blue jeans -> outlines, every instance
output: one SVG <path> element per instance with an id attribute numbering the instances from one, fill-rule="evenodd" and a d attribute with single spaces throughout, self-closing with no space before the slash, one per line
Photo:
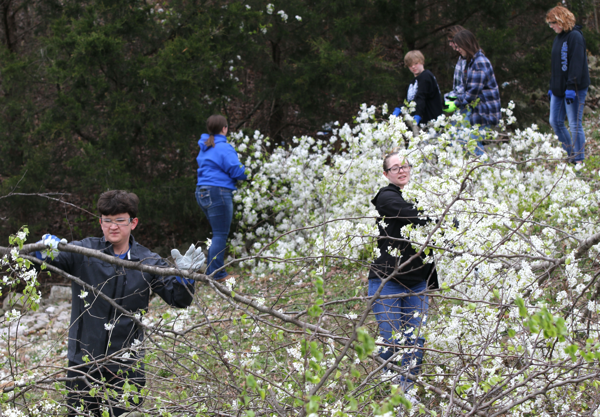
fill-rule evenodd
<path id="1" fill-rule="evenodd" d="M 385 285 L 380 295 L 405 294 L 415 294 L 399 298 L 377 299 L 373 304 L 372 308 L 377 320 L 381 336 L 388 344 L 420 347 L 424 347 L 425 339 L 420 336 L 424 333 L 422 328 L 426 323 L 426 317 L 428 310 L 428 297 L 420 293 L 426 290 L 426 281 L 409 288 L 391 279 Z M 416 358 L 416 365 L 409 371 L 413 376 L 419 373 L 423 358 L 423 349 L 415 349 L 416 351 L 402 354 L 401 367 L 408 367 Z M 371 296 L 375 294 L 381 284 L 381 279 L 369 279 L 368 295 Z M 382 359 L 387 360 L 399 349 L 396 345 L 379 354 Z M 397 338 L 393 339 L 393 333 L 399 333 L 401 330 L 407 341 L 402 342 Z"/>
<path id="2" fill-rule="evenodd" d="M 228 275 L 224 268 L 224 257 L 227 240 L 233 216 L 233 201 L 232 196 L 233 190 L 226 188 L 215 186 L 203 186 L 199 185 L 196 189 L 196 200 L 209 221 L 212 231 L 212 242 L 208 252 L 206 275 L 210 275 L 217 271 L 214 275 L 213 279 L 221 279 Z"/>
<path id="3" fill-rule="evenodd" d="M 579 162 L 584 160 L 585 156 L 585 136 L 582 123 L 584 104 L 588 88 L 577 91 L 577 96 L 571 104 L 566 104 L 566 97 L 557 97 L 552 94 L 550 105 L 550 123 L 562 145 L 568 154 L 569 161 L 574 162 Z M 565 125 L 565 118 L 568 118 L 569 124 L 569 130 Z"/>
<path id="4" fill-rule="evenodd" d="M 480 125 L 478 131 L 479 129 L 479 132 L 475 131 L 471 131 L 470 138 L 478 140 L 477 141 L 477 146 L 475 149 L 475 154 L 476 156 L 480 156 L 484 154 L 485 153 L 481 139 L 485 138 L 486 132 L 486 130 L 490 129 L 492 125 Z"/>
<path id="5" fill-rule="evenodd" d="M 485 137 L 485 130 L 490 128 L 492 125 L 481 125 L 479 128 L 479 132 L 475 131 L 471 131 L 470 138 L 477 140 L 477 146 L 474 152 L 476 156 L 480 156 L 485 153 L 481 139 Z M 471 128 L 470 118 L 472 113 L 471 109 L 460 109 L 460 113 L 464 116 L 464 121 L 459 125 L 464 127 Z M 464 145 L 468 142 L 463 138 L 459 137 L 458 142 Z M 450 125 L 456 126 L 457 122 L 453 121 Z"/>

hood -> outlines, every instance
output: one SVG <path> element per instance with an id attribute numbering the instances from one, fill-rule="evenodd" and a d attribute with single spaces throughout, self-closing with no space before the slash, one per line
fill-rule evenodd
<path id="1" fill-rule="evenodd" d="M 377 207 L 377 200 L 382 191 L 388 190 L 392 190 L 398 192 L 401 196 L 402 194 L 401 189 L 397 186 L 391 183 L 388 186 L 381 188 L 371 201 L 372 204 L 376 207 Z"/>
<path id="2" fill-rule="evenodd" d="M 562 39 L 562 38 L 567 36 L 573 32 L 577 31 L 578 32 L 583 36 L 582 29 L 582 25 L 578 24 L 576 24 L 571 31 L 563 31 L 560 33 L 559 33 L 556 35 L 557 37 Z"/>
<path id="3" fill-rule="evenodd" d="M 208 139 L 210 135 L 205 133 L 203 134 L 202 134 L 200 140 L 199 138 L 198 144 L 201 150 L 201 151 L 205 151 L 209 149 L 209 147 L 207 147 L 205 143 Z M 225 142 L 227 142 L 227 138 L 223 135 L 217 134 L 218 135 L 214 135 L 214 140 L 215 144 Z"/>

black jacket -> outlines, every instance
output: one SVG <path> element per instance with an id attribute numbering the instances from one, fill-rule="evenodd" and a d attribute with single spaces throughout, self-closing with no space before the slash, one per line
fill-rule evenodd
<path id="1" fill-rule="evenodd" d="M 550 87 L 552 94 L 558 97 L 564 97 L 566 90 L 578 91 L 589 87 L 590 81 L 586 49 L 586 43 L 582 33 L 580 25 L 576 25 L 571 31 L 558 33 L 553 42 L 551 57 L 551 74 Z"/>
<path id="2" fill-rule="evenodd" d="M 401 234 L 401 228 L 409 224 L 424 225 L 432 220 L 419 218 L 421 215 L 414 205 L 404 200 L 400 188 L 392 184 L 381 189 L 371 201 L 375 206 L 380 216 L 377 220 L 379 232 L 378 246 L 380 250 L 380 255 L 371 265 L 369 279 L 378 278 L 384 278 L 394 273 L 396 266 L 406 262 L 409 258 L 417 253 L 410 243 L 391 239 L 387 237 L 404 239 Z M 430 288 L 439 288 L 437 273 L 434 263 L 422 263 L 426 257 L 422 254 L 394 275 L 394 279 L 409 288 L 427 280 Z M 399 247 L 401 254 L 400 258 L 390 255 L 389 251 Z M 381 225 L 382 221 L 387 225 L 384 229 Z"/>
<path id="3" fill-rule="evenodd" d="M 429 70 L 425 70 L 420 74 L 408 86 L 407 99 L 410 102 L 415 100 L 416 106 L 415 112 L 412 114 L 421 116 L 421 123 L 426 123 L 439 117 L 442 113 L 442 100 L 440 90 L 435 77 Z"/>
<path id="4" fill-rule="evenodd" d="M 190 305 L 192 301 L 193 285 L 184 285 L 178 282 L 175 276 L 164 277 L 127 269 L 79 254 L 68 252 L 61 252 L 49 263 L 97 288 L 126 310 L 135 313 L 143 310 L 148 311 L 150 291 L 157 293 L 165 302 L 174 307 L 184 308 Z M 144 335 L 142 329 L 135 325 L 132 319 L 124 316 L 103 299 L 95 298 L 90 290 L 84 300 L 80 297 L 83 287 L 72 282 L 72 306 L 68 345 L 68 360 L 78 364 L 84 363 L 82 357 L 87 355 L 90 360 L 98 359 L 128 347 L 137 339 L 142 342 Z M 131 235 L 129 256 L 125 260 L 140 261 L 145 265 L 160 266 L 169 266 L 164 259 L 137 243 Z M 75 241 L 70 244 L 100 251 L 114 256 L 112 245 L 103 238 L 87 238 L 80 241 Z M 110 331 L 105 328 L 106 324 L 115 326 Z"/>

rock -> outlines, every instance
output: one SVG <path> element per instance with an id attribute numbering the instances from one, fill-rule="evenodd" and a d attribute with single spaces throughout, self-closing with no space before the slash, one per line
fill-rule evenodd
<path id="1" fill-rule="evenodd" d="M 63 302 L 57 306 L 57 308 L 54 313 L 55 315 L 59 315 L 64 311 L 70 311 L 71 305 L 71 303 L 69 302 Z"/>
<path id="2" fill-rule="evenodd" d="M 49 323 L 50 319 L 48 314 L 46 313 L 36 313 L 32 315 L 33 320 L 37 323 L 36 324 L 45 324 Z"/>
<path id="3" fill-rule="evenodd" d="M 69 287 L 65 286 L 52 286 L 49 298 L 50 301 L 54 301 L 71 300 L 72 293 L 70 285 Z"/>
<path id="4" fill-rule="evenodd" d="M 70 312 L 64 311 L 60 313 L 56 319 L 56 321 L 64 323 L 66 322 L 67 324 L 70 320 Z"/>
<path id="5" fill-rule="evenodd" d="M 56 312 L 57 308 L 58 307 L 52 306 L 50 306 L 45 309 L 45 311 L 49 314 L 54 314 Z"/>
<path id="6" fill-rule="evenodd" d="M 590 107 L 586 105 L 584 108 L 583 113 L 585 115 L 590 114 L 594 114 L 594 112 Z"/>
<path id="7" fill-rule="evenodd" d="M 4 300 L 2 306 L 2 310 L 6 311 L 14 309 L 19 310 L 23 309 L 24 306 L 30 306 L 30 303 L 28 303 L 28 297 L 22 298 L 25 296 L 21 293 L 9 293 Z"/>
<path id="8" fill-rule="evenodd" d="M 57 320 L 53 323 L 52 327 L 52 331 L 57 332 L 63 331 L 67 329 L 69 325 L 69 323 L 67 322 L 62 322 L 58 320 Z"/>
<path id="9" fill-rule="evenodd" d="M 588 63 L 589 67 L 593 68 L 597 66 L 598 61 L 597 57 L 594 56 L 590 54 L 588 56 Z"/>

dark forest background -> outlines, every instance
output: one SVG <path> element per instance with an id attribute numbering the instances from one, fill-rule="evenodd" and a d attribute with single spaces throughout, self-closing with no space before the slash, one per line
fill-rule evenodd
<path id="1" fill-rule="evenodd" d="M 405 97 L 405 87 L 413 76 L 403 65 L 403 55 L 414 48 L 424 52 L 427 68 L 434 72 L 443 91 L 450 91 L 456 55 L 447 44 L 444 30 L 459 23 L 474 32 L 494 67 L 504 106 L 511 99 L 517 102 L 516 114 L 521 124 L 546 124 L 548 109 L 546 93 L 549 78 L 550 50 L 555 33 L 544 23 L 545 12 L 556 4 L 556 0 L 455 0 L 362 0 L 266 1 L 122 0 L 0 0 L 0 237 L 5 245 L 7 236 L 28 224 L 34 241 L 47 231 L 70 240 L 101 234 L 94 214 L 96 197 L 107 189 L 126 189 L 137 193 L 141 198 L 140 224 L 136 238 L 166 256 L 168 248 L 207 238 L 209 229 L 194 198 L 198 136 L 205 131 L 205 119 L 214 112 L 226 115 L 232 131 L 262 132 L 274 139 L 271 143 L 291 143 L 291 137 L 306 134 L 313 135 L 329 121 L 351 122 L 361 103 L 398 105 Z M 589 52 L 597 55 L 600 46 L 597 1 L 585 0 L 565 3 L 583 24 Z"/>

